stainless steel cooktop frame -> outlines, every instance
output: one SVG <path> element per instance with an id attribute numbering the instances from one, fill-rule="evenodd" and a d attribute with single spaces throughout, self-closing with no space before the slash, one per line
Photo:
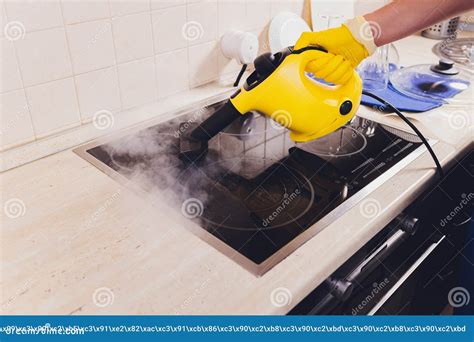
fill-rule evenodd
<path id="1" fill-rule="evenodd" d="M 334 209 L 305 231 L 296 237 L 277 252 L 260 264 L 255 263 L 202 228 L 197 224 L 190 225 L 193 233 L 252 273 L 257 276 L 261 276 L 284 259 L 307 241 L 316 235 L 324 229 L 331 223 L 348 211 L 371 193 L 420 156 L 426 151 L 426 147 L 422 145 L 347 200 Z M 139 194 L 146 194 L 145 190 L 132 183 L 129 179 L 123 176 L 116 171 L 89 154 L 87 150 L 149 127 L 156 125 L 189 113 L 204 107 L 213 105 L 229 97 L 232 92 L 227 92 L 199 102 L 179 110 L 163 114 L 155 119 L 149 120 L 126 129 L 111 134 L 95 140 L 73 149 L 76 154 L 121 184 L 131 189 Z M 429 144 L 433 146 L 438 142 L 432 139 L 428 139 Z"/>

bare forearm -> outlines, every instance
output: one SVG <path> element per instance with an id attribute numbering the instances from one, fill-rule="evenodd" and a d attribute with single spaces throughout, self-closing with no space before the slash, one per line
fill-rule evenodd
<path id="1" fill-rule="evenodd" d="M 474 0 L 394 0 L 393 2 L 371 13 L 364 15 L 365 19 L 371 23 L 375 44 L 379 46 L 398 40 L 441 21 L 455 16 L 474 7 Z"/>

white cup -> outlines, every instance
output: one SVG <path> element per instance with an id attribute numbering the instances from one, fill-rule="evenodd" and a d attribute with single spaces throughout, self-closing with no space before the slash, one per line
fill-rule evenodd
<path id="1" fill-rule="evenodd" d="M 222 52 L 224 56 L 230 59 L 235 59 L 241 64 L 247 64 L 252 63 L 257 56 L 259 45 L 258 39 L 256 35 L 252 33 L 234 30 L 225 32 L 221 40 L 220 44 Z"/>

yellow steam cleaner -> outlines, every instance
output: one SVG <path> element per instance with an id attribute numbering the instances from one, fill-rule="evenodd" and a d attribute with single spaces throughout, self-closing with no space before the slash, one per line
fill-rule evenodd
<path id="1" fill-rule="evenodd" d="M 206 154 L 209 140 L 224 129 L 240 116 L 251 111 L 257 111 L 273 119 L 290 130 L 290 138 L 296 142 L 305 142 L 318 138 L 334 131 L 346 123 L 355 115 L 360 102 L 362 91 L 362 81 L 354 69 L 352 77 L 345 84 L 335 85 L 315 81 L 306 75 L 305 70 L 308 63 L 324 56 L 327 52 L 319 46 L 310 46 L 297 50 L 289 47 L 278 53 L 265 53 L 256 58 L 254 62 L 254 70 L 248 77 L 243 86 L 234 93 L 226 103 L 207 119 L 199 124 L 183 126 L 183 133 L 180 139 L 180 160 L 194 162 L 203 158 Z"/>

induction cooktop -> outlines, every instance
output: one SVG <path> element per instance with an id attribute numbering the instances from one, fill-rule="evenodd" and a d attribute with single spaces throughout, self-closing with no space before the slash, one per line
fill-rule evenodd
<path id="1" fill-rule="evenodd" d="M 179 117 L 164 122 L 152 123 L 80 147 L 74 151 L 101 169 L 116 179 L 141 182 L 145 191 L 159 191 L 171 197 L 184 217 L 195 222 L 202 230 L 200 236 L 229 257 L 256 275 L 263 274 L 363 199 L 407 164 L 424 152 L 425 148 L 415 135 L 357 117 L 339 130 L 312 142 L 295 144 L 288 137 L 288 132 L 282 127 L 258 113 L 249 113 L 213 140 L 206 159 L 199 164 L 183 165 L 178 158 L 179 123 L 200 121 L 213 112 L 220 102 L 194 110 L 183 111 Z"/>

